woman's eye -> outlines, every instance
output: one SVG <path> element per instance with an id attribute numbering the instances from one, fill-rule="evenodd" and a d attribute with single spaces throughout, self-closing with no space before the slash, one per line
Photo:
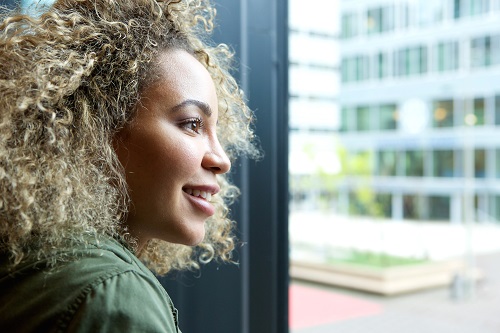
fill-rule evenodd
<path id="1" fill-rule="evenodd" d="M 203 121 L 199 118 L 191 118 L 193 119 L 188 119 L 183 123 L 183 127 L 191 131 L 199 134 L 203 126 Z"/>

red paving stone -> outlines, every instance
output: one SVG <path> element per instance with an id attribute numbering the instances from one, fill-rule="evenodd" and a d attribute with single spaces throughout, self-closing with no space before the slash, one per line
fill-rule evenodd
<path id="1" fill-rule="evenodd" d="M 289 287 L 290 306 L 289 311 L 290 325 L 290 329 L 294 330 L 304 328 L 321 325 L 343 320 L 379 314 L 383 311 L 383 307 L 379 304 L 329 291 L 311 287 L 294 284 Z"/>

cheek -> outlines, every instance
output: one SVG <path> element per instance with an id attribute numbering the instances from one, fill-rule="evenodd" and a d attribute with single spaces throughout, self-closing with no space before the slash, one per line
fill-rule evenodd
<path id="1" fill-rule="evenodd" d="M 196 171 L 201 165 L 201 160 L 203 156 L 199 147 L 191 142 L 190 140 L 185 140 L 181 139 L 172 141 L 171 144 L 160 147 L 152 152 L 152 156 L 148 159 L 150 162 L 152 167 L 156 170 L 155 173 L 167 173 L 167 178 L 175 178 L 175 176 L 188 176 Z"/>

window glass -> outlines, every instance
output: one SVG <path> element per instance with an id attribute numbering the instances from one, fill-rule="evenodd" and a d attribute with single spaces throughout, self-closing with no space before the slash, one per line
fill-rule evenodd
<path id="1" fill-rule="evenodd" d="M 356 125 L 357 123 L 356 129 L 359 131 L 367 131 L 371 129 L 371 123 L 372 125 L 370 114 L 370 108 L 365 106 L 361 106 L 363 107 L 357 107 L 356 110 Z"/>
<path id="2" fill-rule="evenodd" d="M 458 69 L 459 65 L 459 49 L 457 41 L 452 41 L 448 42 L 441 42 L 437 44 L 435 55 L 436 57 L 435 61 L 436 65 L 436 70 L 439 72 L 443 72 Z"/>
<path id="3" fill-rule="evenodd" d="M 450 197 L 446 196 L 429 196 L 429 219 L 436 221 L 446 221 L 450 219 Z"/>
<path id="4" fill-rule="evenodd" d="M 491 40 L 490 36 L 481 37 L 475 38 L 471 40 L 471 67 L 473 68 L 486 67 L 491 65 Z"/>
<path id="5" fill-rule="evenodd" d="M 407 220 L 425 220 L 427 217 L 427 210 L 425 206 L 426 201 L 423 196 L 415 195 L 403 195 L 403 218 Z"/>
<path id="6" fill-rule="evenodd" d="M 358 17 L 356 14 L 352 13 L 347 13 L 343 15 L 342 16 L 341 36 L 344 38 L 350 38 L 354 37 L 358 35 Z"/>
<path id="7" fill-rule="evenodd" d="M 483 149 L 476 149 L 474 155 L 474 173 L 476 178 L 485 178 L 486 176 L 486 151 Z"/>
<path id="8" fill-rule="evenodd" d="M 427 72 L 427 46 L 415 46 L 417 47 L 404 48 L 396 52 L 396 67 L 395 69 L 398 76 L 408 76 L 422 74 Z"/>
<path id="9" fill-rule="evenodd" d="M 433 103 L 433 127 L 452 127 L 454 123 L 454 104 L 453 100 L 439 100 L 434 102 Z"/>
<path id="10" fill-rule="evenodd" d="M 398 116 L 397 111 L 396 105 L 392 104 L 386 104 L 384 105 L 380 105 L 379 110 L 379 118 L 380 120 L 379 125 L 379 129 L 384 130 L 392 130 L 396 129 L 396 120 Z"/>
<path id="11" fill-rule="evenodd" d="M 485 123 L 485 102 L 484 98 L 475 98 L 473 102 L 473 113 L 471 117 L 471 123 L 476 126 L 484 125 Z"/>
<path id="12" fill-rule="evenodd" d="M 411 150 L 405 152 L 405 175 L 412 177 L 422 177 L 424 174 L 424 159 L 423 152 L 419 150 Z"/>
<path id="13" fill-rule="evenodd" d="M 436 177 L 454 177 L 454 151 L 450 150 L 437 150 L 433 152 L 433 163 L 434 161 L 433 176 Z"/>
<path id="14" fill-rule="evenodd" d="M 397 172 L 397 152 L 393 150 L 386 150 L 384 151 L 378 151 L 377 157 L 378 175 L 383 176 L 395 176 Z"/>
<path id="15" fill-rule="evenodd" d="M 496 95 L 495 97 L 494 112 L 494 123 L 496 126 L 500 126 L 500 95 Z"/>

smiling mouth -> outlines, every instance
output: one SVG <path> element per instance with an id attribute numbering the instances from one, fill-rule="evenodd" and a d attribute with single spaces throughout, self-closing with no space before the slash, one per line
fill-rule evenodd
<path id="1" fill-rule="evenodd" d="M 204 199 L 209 202 L 211 201 L 212 195 L 210 192 L 203 191 L 194 189 L 186 188 L 187 189 L 183 189 L 183 191 L 192 196 L 197 197 Z"/>

